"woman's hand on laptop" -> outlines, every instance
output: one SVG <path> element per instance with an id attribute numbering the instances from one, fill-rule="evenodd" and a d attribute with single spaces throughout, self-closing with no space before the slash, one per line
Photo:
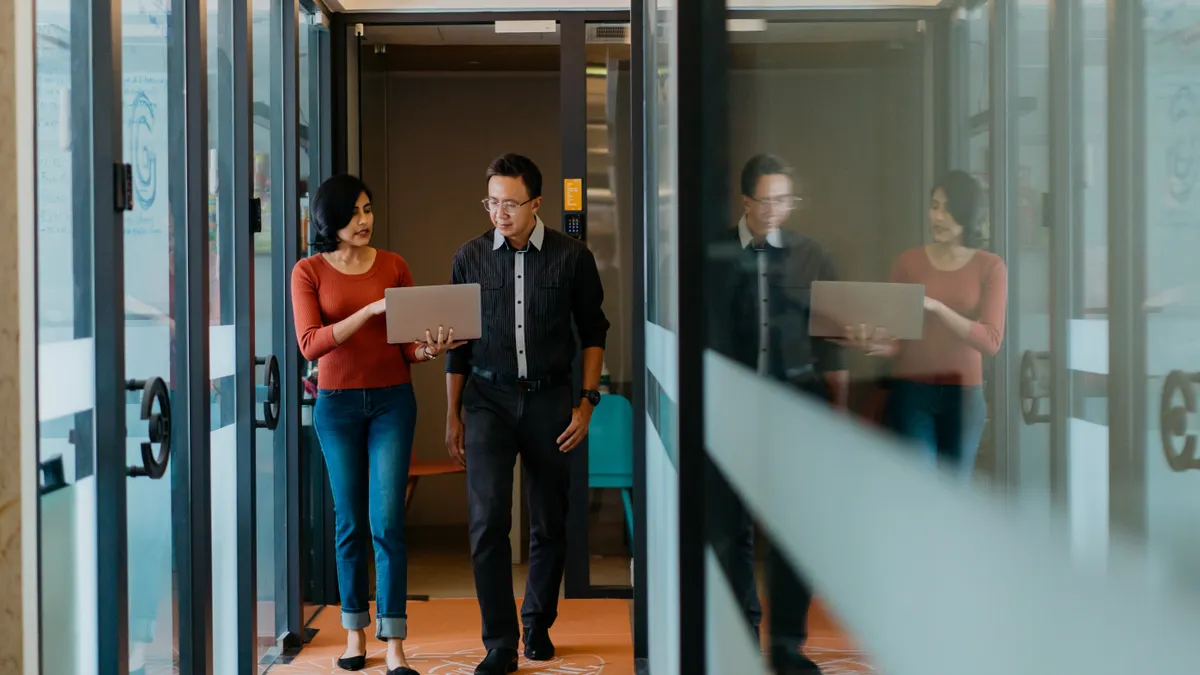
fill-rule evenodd
<path id="1" fill-rule="evenodd" d="M 371 303 L 362 309 L 370 316 L 378 316 L 385 313 L 386 309 L 385 299 L 383 298 Z"/>
<path id="2" fill-rule="evenodd" d="M 856 326 L 845 326 L 846 339 L 834 341 L 840 345 L 857 349 L 870 356 L 893 358 L 899 351 L 899 341 L 891 337 L 883 327 L 860 324 Z"/>
<path id="3" fill-rule="evenodd" d="M 424 352 L 427 359 L 435 359 L 443 353 L 447 351 L 455 349 L 465 344 L 466 341 L 455 341 L 453 327 L 447 330 L 440 325 L 435 336 L 428 328 L 425 332 L 425 341 L 421 344 Z"/>

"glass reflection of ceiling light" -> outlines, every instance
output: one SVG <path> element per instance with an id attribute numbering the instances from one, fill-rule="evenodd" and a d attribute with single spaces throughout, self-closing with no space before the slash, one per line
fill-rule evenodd
<path id="1" fill-rule="evenodd" d="M 727 19 L 727 31 L 732 32 L 763 32 L 767 30 L 768 25 L 766 20 L 762 19 Z"/>
<path id="2" fill-rule="evenodd" d="M 557 33 L 557 21 L 553 20 L 528 20 L 526 21 L 497 21 L 494 23 L 495 33 L 500 34 L 525 33 Z"/>
<path id="3" fill-rule="evenodd" d="M 590 77 L 607 77 L 608 69 L 604 66 L 590 65 L 586 67 L 586 75 Z"/>

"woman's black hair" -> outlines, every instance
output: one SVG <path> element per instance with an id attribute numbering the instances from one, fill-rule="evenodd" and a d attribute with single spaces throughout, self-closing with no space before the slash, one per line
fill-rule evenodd
<path id="1" fill-rule="evenodd" d="M 372 198 L 370 190 L 358 177 L 348 174 L 339 174 L 327 179 L 318 189 L 312 200 L 310 211 L 311 248 L 318 253 L 329 253 L 337 250 L 340 241 L 336 233 L 348 225 L 353 218 L 359 197 L 365 193 L 370 201 Z"/>
<path id="2" fill-rule="evenodd" d="M 947 202 L 947 210 L 953 218 L 963 229 L 962 244 L 970 248 L 979 248 L 983 243 L 983 235 L 980 225 L 982 191 L 979 184 L 973 176 L 961 170 L 954 170 L 943 176 L 930 191 L 930 197 L 939 188 L 944 192 Z"/>

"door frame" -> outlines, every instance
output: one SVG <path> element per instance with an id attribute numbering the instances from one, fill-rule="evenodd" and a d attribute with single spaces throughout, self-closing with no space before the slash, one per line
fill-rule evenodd
<path id="1" fill-rule="evenodd" d="M 357 115 L 358 54 L 362 39 L 354 34 L 355 26 L 412 25 L 475 25 L 506 21 L 557 20 L 560 33 L 560 85 L 563 175 L 586 176 L 587 162 L 586 131 L 586 26 L 590 23 L 630 23 L 632 38 L 634 22 L 629 11 L 556 11 L 432 12 L 392 13 L 333 13 L 330 24 L 333 91 L 348 92 L 333 103 L 333 172 L 352 170 L 360 163 L 358 124 L 350 124 L 351 116 Z M 588 489 L 571 489 L 564 591 L 566 598 L 634 598 L 634 589 L 629 586 L 598 586 L 591 583 L 587 531 Z M 634 434 L 635 532 L 644 530 L 644 502 L 636 487 L 644 484 L 644 435 Z M 579 455 L 572 467 L 572 485 L 588 485 L 587 439 L 572 454 Z M 644 278 L 636 274 L 631 284 L 633 317 L 644 315 Z M 632 146 L 632 192 L 642 195 L 642 153 Z M 633 204 L 633 236 L 637 246 L 643 245 L 644 221 L 639 202 Z M 644 384 L 635 379 L 634 418 L 644 415 Z M 631 48 L 631 68 L 640 74 L 642 61 L 641 49 Z M 640 107 L 631 106 L 632 127 L 641 130 Z M 635 579 L 643 561 L 634 557 Z"/>

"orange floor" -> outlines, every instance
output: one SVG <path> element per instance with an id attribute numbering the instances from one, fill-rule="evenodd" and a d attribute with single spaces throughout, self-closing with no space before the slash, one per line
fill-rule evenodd
<path id="1" fill-rule="evenodd" d="M 550 662 L 522 662 L 520 673 L 570 673 L 574 675 L 633 675 L 634 671 L 628 602 L 617 600 L 562 600 L 560 606 L 560 616 L 552 633 L 559 656 Z M 479 638 L 480 622 L 477 602 L 473 599 L 443 599 L 426 602 L 410 602 L 408 606 L 410 632 L 406 647 L 411 666 L 424 675 L 471 675 L 485 653 Z M 337 669 L 334 664 L 345 648 L 345 633 L 340 627 L 337 607 L 328 607 L 312 623 L 320 632 L 290 665 L 274 665 L 268 672 L 272 675 L 321 675 L 346 672 Z M 369 646 L 368 667 L 362 672 L 372 675 L 385 675 L 384 645 L 372 639 Z"/>

